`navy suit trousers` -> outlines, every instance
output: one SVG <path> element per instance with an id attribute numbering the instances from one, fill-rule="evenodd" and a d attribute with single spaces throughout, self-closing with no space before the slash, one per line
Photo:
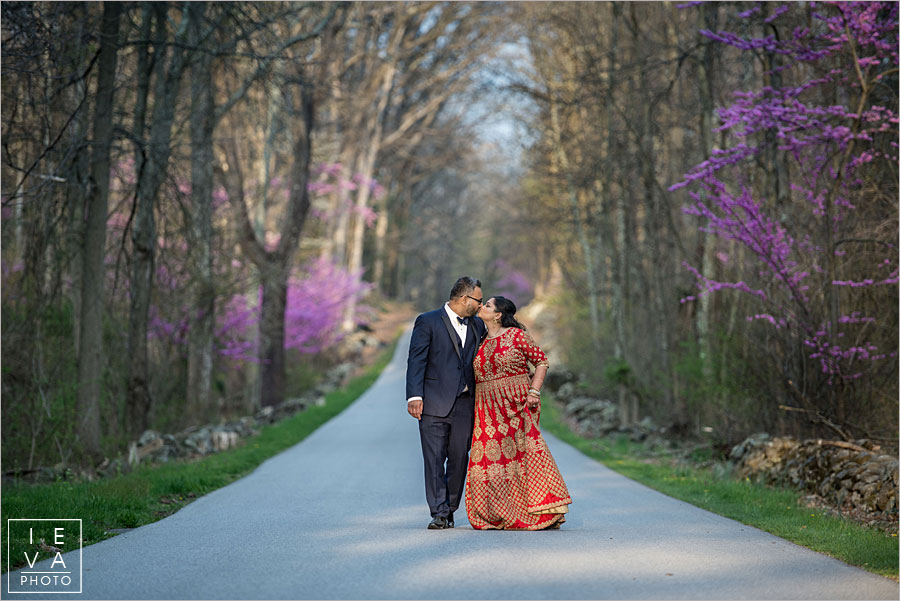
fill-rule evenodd
<path id="1" fill-rule="evenodd" d="M 432 517 L 448 517 L 458 509 L 463 495 L 468 463 L 468 455 L 472 440 L 474 421 L 474 398 L 470 390 L 457 397 L 449 414 L 445 418 L 422 414 L 419 427 L 424 460 L 426 498 Z"/>

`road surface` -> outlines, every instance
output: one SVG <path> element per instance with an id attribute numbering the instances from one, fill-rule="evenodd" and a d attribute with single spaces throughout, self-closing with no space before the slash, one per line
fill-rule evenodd
<path id="1" fill-rule="evenodd" d="M 416 423 L 405 411 L 404 382 L 408 333 L 380 378 L 356 403 L 297 445 L 266 461 L 250 475 L 199 499 L 165 519 L 84 548 L 82 594 L 10 594 L 8 577 L 3 581 L 3 598 L 94 599 L 637 599 L 898 599 L 898 584 L 752 528 L 663 495 L 618 474 L 549 435 L 544 435 L 567 483 L 574 501 L 562 530 L 531 532 L 473 531 L 460 510 L 454 530 L 426 530 L 430 518 L 424 495 L 423 468 Z M 70 553 L 63 557 L 71 566 L 78 556 Z M 50 568 L 49 560 L 33 569 Z M 14 588 L 21 573 L 12 573 Z"/>

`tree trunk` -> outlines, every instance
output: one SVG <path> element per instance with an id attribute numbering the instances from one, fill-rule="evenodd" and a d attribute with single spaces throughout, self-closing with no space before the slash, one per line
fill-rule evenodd
<path id="1" fill-rule="evenodd" d="M 210 409 L 210 397 L 213 362 L 215 315 L 215 283 L 213 277 L 213 236 L 212 213 L 213 172 L 214 88 L 212 77 L 212 56 L 201 51 L 192 66 L 191 87 L 191 201 L 193 206 L 192 225 L 194 272 L 194 304 L 189 335 L 187 398 L 188 413 L 201 421 Z M 199 43 L 201 19 L 207 8 L 207 3 L 197 3 L 198 19 L 193 20 L 192 45 Z"/>
<path id="2" fill-rule="evenodd" d="M 337 189 L 334 194 L 332 207 L 333 231 L 331 238 L 331 256 L 337 265 L 346 266 L 347 257 L 348 233 L 350 218 L 350 196 L 348 186 L 355 166 L 349 152 L 344 152 L 342 156 L 341 164 L 338 174 Z"/>
<path id="3" fill-rule="evenodd" d="M 261 387 L 261 402 L 263 406 L 276 406 L 285 400 L 285 318 L 288 276 L 282 266 L 272 263 L 262 275 L 262 295 L 260 325 L 260 334 L 262 366 Z"/>
<path id="4" fill-rule="evenodd" d="M 666 317 L 664 276 L 668 271 L 665 265 L 665 257 L 661 250 L 660 239 L 666 235 L 663 225 L 663 211 L 667 210 L 657 192 L 654 138 L 654 105 L 650 102 L 646 102 L 635 125 L 640 161 L 640 174 L 644 197 L 647 207 L 647 215 L 644 221 L 647 244 L 650 254 L 649 293 L 654 322 L 651 326 L 654 332 L 655 344 L 658 359 L 654 361 L 663 375 L 664 381 L 660 383 L 663 393 L 666 410 L 672 410 L 672 380 L 671 359 L 669 355 L 669 321 Z M 632 90 L 635 98 L 651 98 L 647 88 L 647 60 L 640 60 L 641 68 L 635 71 L 632 81 Z M 632 30 L 634 47 L 641 48 L 640 32 L 637 27 L 638 20 L 632 11 L 632 16 L 635 26 Z M 635 12 L 635 5 L 631 4 L 630 9 Z"/>
<path id="5" fill-rule="evenodd" d="M 261 401 L 263 406 L 271 406 L 284 402 L 285 386 L 285 317 L 288 281 L 293 253 L 297 246 L 310 205 L 307 187 L 308 183 L 312 150 L 311 139 L 313 124 L 313 103 L 311 91 L 303 90 L 301 94 L 301 106 L 294 117 L 299 123 L 293 153 L 294 161 L 287 219 L 278 247 L 261 270 L 263 286 L 261 314 L 261 336 L 263 355 Z"/>
<path id="6" fill-rule="evenodd" d="M 715 106 L 714 108 L 713 78 L 715 53 L 714 45 L 705 40 L 699 70 L 700 78 L 698 89 L 700 100 L 700 136 L 701 148 L 704 158 L 710 157 L 713 148 L 712 134 Z M 712 354 L 709 328 L 711 294 L 698 294 L 696 324 L 702 368 L 702 375 L 705 380 L 713 377 L 711 364 Z M 708 232 L 699 232 L 698 241 L 700 248 L 697 254 L 701 261 L 700 270 L 704 278 L 711 279 L 715 276 L 714 263 L 715 234 Z M 704 3 L 701 7 L 705 27 L 711 31 L 715 31 L 717 26 L 717 7 L 712 3 Z"/>
<path id="7" fill-rule="evenodd" d="M 140 434 L 147 426 L 151 404 L 147 338 L 148 320 L 154 276 L 156 239 L 155 207 L 158 193 L 167 171 L 170 152 L 171 132 L 176 102 L 186 56 L 184 33 L 189 26 L 194 8 L 189 3 L 184 9 L 180 30 L 175 40 L 172 59 L 167 68 L 159 68 L 156 72 L 152 123 L 143 171 L 138 183 L 134 226 L 132 232 L 133 259 L 128 345 L 129 362 L 127 384 L 129 423 L 133 434 Z M 157 28 L 165 28 L 167 20 L 167 4 L 155 4 Z M 155 56 L 158 65 L 165 63 L 165 46 L 157 45 Z"/>
<path id="8" fill-rule="evenodd" d="M 363 160 L 363 168 L 359 174 L 359 186 L 357 190 L 355 222 L 354 221 L 351 251 L 349 257 L 348 268 L 350 272 L 356 272 L 362 269 L 364 239 L 366 224 L 364 212 L 368 207 L 369 198 L 371 194 L 371 187 L 370 183 L 374 172 L 374 161 L 379 147 L 375 140 L 370 140 L 369 150 Z M 346 332 L 352 331 L 355 327 L 356 295 L 347 300 L 343 318 L 342 330 Z"/>
<path id="9" fill-rule="evenodd" d="M 386 272 L 385 268 L 386 256 L 386 243 L 390 222 L 388 201 L 389 196 L 386 192 L 378 204 L 378 215 L 375 230 L 375 253 L 373 267 L 372 279 L 378 291 L 383 292 L 386 288 L 385 276 Z"/>
<path id="10" fill-rule="evenodd" d="M 113 130 L 113 107 L 118 46 L 118 34 L 122 3 L 106 2 L 103 6 L 97 92 L 93 129 L 93 141 L 90 196 L 86 205 L 87 221 L 85 228 L 82 272 L 81 323 L 78 362 L 78 384 L 77 403 L 79 416 L 77 428 L 82 448 L 93 461 L 102 457 L 101 440 L 100 406 L 103 348 L 103 326 L 106 223 L 109 188 L 110 152 Z"/>
<path id="11" fill-rule="evenodd" d="M 87 112 L 75 109 L 68 137 L 70 148 L 75 149 L 74 155 L 66 170 L 65 211 L 68 221 L 65 234 L 65 246 L 64 253 L 68 260 L 66 266 L 70 283 L 68 294 L 72 307 L 73 324 L 72 335 L 76 360 L 80 352 L 82 276 L 84 241 L 87 210 L 86 203 L 91 193 L 89 188 L 91 164 L 90 139 L 90 116 Z M 87 58 L 87 50 L 81 42 L 85 37 L 85 31 L 89 27 L 88 6 L 84 3 L 74 6 L 76 20 L 73 24 L 75 33 L 64 47 L 63 55 L 70 58 L 68 68 L 77 71 Z M 67 112 L 69 108 L 80 104 L 81 100 L 89 96 L 88 79 L 82 78 L 72 84 L 59 98 L 61 105 L 60 109 Z"/>
<path id="12" fill-rule="evenodd" d="M 627 209 L 625 195 L 621 189 L 615 195 L 614 241 L 613 246 L 615 266 L 614 288 L 612 298 L 612 317 L 615 327 L 614 357 L 620 361 L 625 361 L 626 355 L 627 338 L 625 328 L 629 315 L 627 304 L 630 297 L 629 288 L 628 260 L 630 255 L 630 243 L 626 227 Z M 615 100 L 617 65 L 616 50 L 618 43 L 619 17 L 621 13 L 621 6 L 614 2 L 611 6 L 612 16 L 612 23 L 610 27 L 612 37 L 609 45 L 607 70 L 608 78 L 605 100 L 605 110 L 607 123 L 612 123 L 615 110 Z M 619 383 L 618 388 L 618 403 L 621 420 L 624 426 L 633 422 L 625 383 Z M 603 176 L 607 181 L 607 187 L 611 186 L 610 177 L 612 170 L 612 135 L 607 135 L 605 139 L 607 165 Z"/>
<path id="13" fill-rule="evenodd" d="M 358 171 L 359 184 L 357 190 L 355 205 L 356 211 L 352 242 L 352 248 L 348 266 L 351 271 L 359 270 L 362 266 L 363 247 L 366 224 L 363 213 L 368 207 L 369 199 L 371 195 L 371 184 L 378 155 L 381 148 L 383 127 L 383 114 L 390 96 L 390 90 L 393 84 L 396 68 L 392 65 L 386 67 L 379 93 L 377 106 L 370 116 L 366 129 L 369 133 L 366 137 L 365 152 L 360 161 L 360 167 Z M 348 329 L 348 322 L 352 322 L 356 304 L 352 301 L 348 305 L 348 310 L 345 316 L 345 329 Z"/>
<path id="14" fill-rule="evenodd" d="M 789 180 L 787 152 L 779 149 L 780 144 L 774 128 L 768 128 L 765 133 L 767 147 L 764 154 L 767 165 L 765 172 L 768 180 L 767 190 L 770 196 L 770 205 L 777 208 L 779 219 L 787 219 L 788 204 L 790 200 Z M 782 60 L 779 54 L 767 50 L 764 55 L 765 64 L 764 77 L 765 85 L 777 90 L 782 87 L 781 66 Z M 763 13 L 770 17 L 776 7 L 770 3 L 763 3 Z M 778 34 L 776 24 L 770 23 L 764 26 L 765 32 Z"/>

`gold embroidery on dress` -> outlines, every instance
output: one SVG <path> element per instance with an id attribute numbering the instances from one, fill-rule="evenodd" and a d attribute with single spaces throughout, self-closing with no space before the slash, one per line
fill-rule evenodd
<path id="1" fill-rule="evenodd" d="M 512 460 L 516 455 L 518 451 L 516 443 L 513 437 L 506 436 L 508 437 L 503 438 L 501 442 L 501 448 L 504 456 L 508 459 Z"/>
<path id="2" fill-rule="evenodd" d="M 471 461 L 475 463 L 479 463 L 482 461 L 484 454 L 484 448 L 482 442 L 478 440 L 475 440 L 472 445 L 471 452 Z"/>
<path id="3" fill-rule="evenodd" d="M 488 466 L 487 471 L 487 477 L 489 481 L 504 479 L 505 473 L 503 466 L 498 463 L 493 463 Z"/>
<path id="4" fill-rule="evenodd" d="M 524 452 L 526 449 L 526 436 L 524 431 L 518 430 L 515 434 L 515 440 L 518 452 Z"/>
<path id="5" fill-rule="evenodd" d="M 499 460 L 501 455 L 501 450 L 500 445 L 496 439 L 491 439 L 486 442 L 484 454 L 490 461 L 495 462 Z"/>

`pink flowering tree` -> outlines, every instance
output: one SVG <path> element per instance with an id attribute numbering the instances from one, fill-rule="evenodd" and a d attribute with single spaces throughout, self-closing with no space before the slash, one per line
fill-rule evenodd
<path id="1" fill-rule="evenodd" d="M 349 302 L 359 302 L 372 285 L 363 281 L 361 271 L 350 271 L 328 257 L 320 257 L 293 267 L 287 282 L 285 317 L 284 348 L 304 354 L 317 354 L 337 344 L 344 335 L 341 328 L 342 317 Z M 231 371 L 241 370 L 249 363 L 260 363 L 259 327 L 262 292 L 246 260 L 219 252 L 214 257 L 216 280 L 223 283 L 215 300 L 216 311 L 215 346 L 219 367 Z M 182 241 L 170 242 L 160 239 L 159 244 L 159 261 L 156 274 L 156 301 L 151 306 L 148 332 L 151 339 L 164 346 L 167 352 L 183 358 L 187 356 L 187 344 L 191 323 L 191 312 L 196 310 L 181 292 L 188 289 L 189 272 L 179 266 L 186 266 L 187 250 Z M 320 176 L 307 187 L 312 197 L 328 194 L 335 178 L 329 175 L 325 166 L 313 170 Z M 268 184 L 269 191 L 286 199 L 288 194 L 285 181 L 274 177 Z M 228 196 L 223 188 L 214 191 L 214 212 L 227 210 Z M 280 243 L 278 232 L 267 232 L 264 241 L 266 250 L 270 252 Z M 110 221 L 111 225 L 120 225 L 124 217 L 114 215 Z M 312 214 L 313 220 L 327 219 L 328 215 Z M 247 186 L 247 194 L 258 185 L 251 181 Z M 369 308 L 361 305 L 359 315 L 365 315 Z"/>
<path id="2" fill-rule="evenodd" d="M 702 31 L 704 36 L 747 52 L 770 56 L 769 87 L 734 93 L 734 103 L 719 110 L 720 130 L 729 133 L 730 144 L 690 170 L 671 190 L 688 187 L 691 200 L 684 211 L 701 219 L 702 229 L 720 239 L 719 260 L 728 263 L 727 249 L 739 248 L 742 259 L 729 263 L 729 279 L 710 279 L 690 264 L 701 296 L 729 290 L 745 295 L 757 309 L 747 319 L 765 329 L 767 358 L 801 356 L 804 361 L 772 361 L 786 396 L 804 411 L 848 438 L 851 432 L 848 404 L 897 385 L 897 134 L 898 6 L 894 2 L 814 3 L 764 6 L 763 2 L 737 16 L 759 23 L 767 35 L 750 39 L 725 31 Z M 760 183 L 775 178 L 764 157 L 777 156 L 786 178 L 780 192 Z"/>
<path id="3" fill-rule="evenodd" d="M 288 283 L 285 323 L 285 349 L 292 349 L 304 354 L 315 354 L 327 349 L 342 339 L 341 322 L 344 309 L 350 299 L 361 297 L 372 285 L 361 280 L 361 274 L 350 272 L 326 258 L 319 258 L 296 268 Z M 222 357 L 228 359 L 232 367 L 237 368 L 244 362 L 259 362 L 256 338 L 259 318 L 259 301 L 252 305 L 245 295 L 236 294 L 223 301 L 216 334 L 217 350 Z"/>
<path id="4" fill-rule="evenodd" d="M 534 287 L 528 276 L 512 267 L 509 263 L 501 259 L 496 259 L 489 267 L 489 271 L 496 274 L 494 283 L 486 293 L 488 297 L 497 295 L 506 297 L 516 303 L 519 308 L 534 297 Z"/>

